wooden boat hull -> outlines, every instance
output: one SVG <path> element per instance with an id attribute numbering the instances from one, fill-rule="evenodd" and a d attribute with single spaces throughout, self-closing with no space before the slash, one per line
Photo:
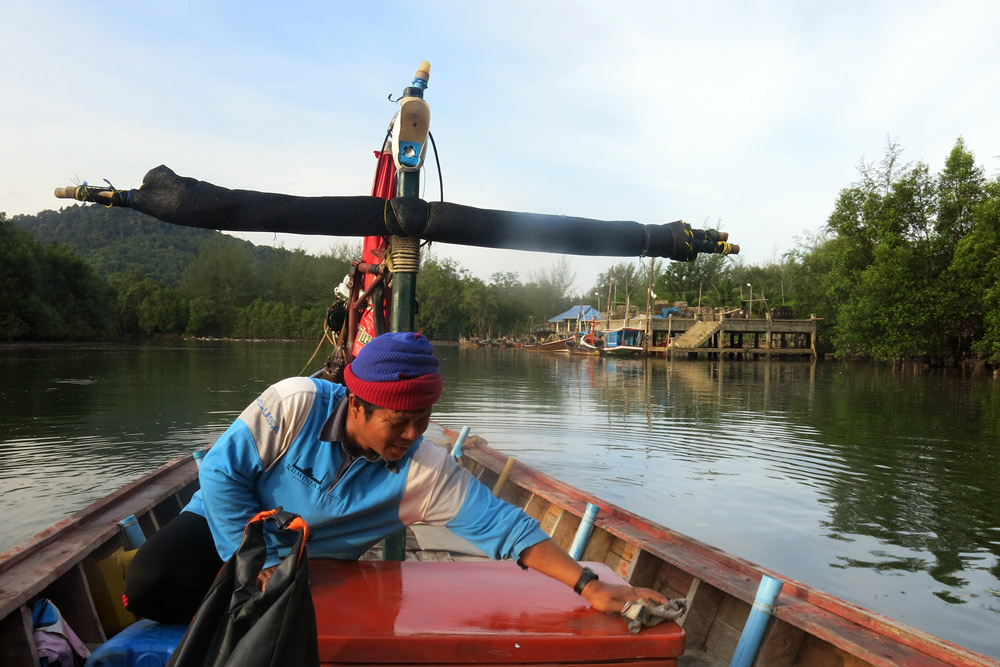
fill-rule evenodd
<path id="1" fill-rule="evenodd" d="M 557 340 L 546 342 L 538 343 L 534 349 L 547 352 L 564 353 L 569 353 L 568 341 L 572 340 L 571 337 Z"/>
<path id="2" fill-rule="evenodd" d="M 612 348 L 608 348 L 604 350 L 604 355 L 610 357 L 631 357 L 643 355 L 643 349 L 629 346 L 619 346 Z"/>
<path id="3" fill-rule="evenodd" d="M 507 457 L 473 436 L 465 442 L 462 464 L 503 499 L 526 509 L 561 546 L 568 548 L 589 502 L 601 508 L 581 560 L 603 564 L 632 584 L 652 587 L 671 597 L 688 599 L 688 613 L 679 621 L 686 635 L 686 653 L 680 665 L 728 665 L 763 573 L 785 581 L 755 665 L 766 667 L 794 665 L 985 665 L 1000 666 L 999 662 L 798 583 L 666 528 L 556 480 Z M 132 513 L 148 534 L 177 514 L 197 487 L 197 476 L 194 461 L 188 457 L 171 462 L 0 556 L 0 663 L 13 667 L 35 664 L 27 605 L 39 596 L 51 599 L 84 641 L 96 645 L 117 630 L 98 610 L 107 591 L 98 590 L 93 575 L 98 563 L 121 549 L 118 521 Z M 426 437 L 444 447 L 454 441 L 455 434 L 433 424 Z M 414 551 L 407 559 L 421 557 Z"/>

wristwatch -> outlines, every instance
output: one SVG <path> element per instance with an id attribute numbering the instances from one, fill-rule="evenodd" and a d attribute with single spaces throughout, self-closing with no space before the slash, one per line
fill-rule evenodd
<path id="1" fill-rule="evenodd" d="M 598 575 L 589 568 L 585 566 L 579 578 L 574 587 L 574 591 L 581 596 L 586 585 L 592 581 L 599 579 Z"/>

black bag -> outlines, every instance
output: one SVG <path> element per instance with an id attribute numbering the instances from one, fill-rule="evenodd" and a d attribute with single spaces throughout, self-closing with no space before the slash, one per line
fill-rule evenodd
<path id="1" fill-rule="evenodd" d="M 279 510 L 259 513 L 248 523 L 241 545 L 216 578 L 170 660 L 167 667 L 275 667 L 287 665 L 306 667 L 319 664 L 315 611 L 308 585 L 308 559 L 305 546 L 309 529 L 298 515 Z M 298 531 L 298 537 L 290 553 L 276 568 L 262 592 L 257 590 L 256 581 L 266 559 L 264 522 L 273 522 L 278 530 Z"/>

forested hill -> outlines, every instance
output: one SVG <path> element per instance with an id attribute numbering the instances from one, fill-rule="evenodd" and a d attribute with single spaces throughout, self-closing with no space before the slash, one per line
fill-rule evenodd
<path id="1" fill-rule="evenodd" d="M 0 211 L 0 341 L 108 339 L 118 337 L 170 335 L 223 336 L 274 338 L 309 338 L 321 335 L 326 308 L 334 300 L 333 290 L 351 269 L 351 260 L 359 253 L 345 244 L 323 256 L 253 244 L 215 231 L 170 225 L 128 209 L 77 206 L 9 219 Z"/>
<path id="2" fill-rule="evenodd" d="M 14 225 L 27 231 L 42 245 L 64 244 L 83 257 L 97 273 L 106 278 L 119 273 L 138 269 L 144 276 L 174 287 L 179 286 L 183 274 L 207 241 L 241 247 L 259 261 L 265 262 L 272 254 L 286 252 L 267 246 L 260 246 L 211 230 L 179 226 L 162 222 L 132 209 L 77 205 L 57 211 L 47 210 L 34 215 L 19 215 L 12 218 Z"/>

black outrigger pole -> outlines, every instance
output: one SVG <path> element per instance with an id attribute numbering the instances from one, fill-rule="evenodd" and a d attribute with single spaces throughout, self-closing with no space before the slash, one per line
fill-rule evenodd
<path id="1" fill-rule="evenodd" d="M 168 223 L 225 231 L 252 231 L 319 235 L 396 237 L 480 247 L 595 256 L 643 256 L 668 258 L 677 261 L 693 261 L 699 253 L 737 254 L 740 247 L 728 242 L 728 233 L 693 228 L 682 220 L 661 224 L 645 224 L 628 220 L 608 221 L 577 217 L 482 209 L 443 201 L 427 202 L 418 197 L 419 170 L 426 151 L 430 112 L 422 96 L 429 76 L 429 65 L 424 62 L 410 87 L 406 87 L 391 129 L 393 158 L 399 177 L 397 196 L 389 200 L 374 196 L 305 197 L 226 188 L 179 175 L 162 165 L 148 171 L 139 189 L 121 190 L 112 187 L 83 185 L 55 189 L 56 197 L 132 208 Z"/>

